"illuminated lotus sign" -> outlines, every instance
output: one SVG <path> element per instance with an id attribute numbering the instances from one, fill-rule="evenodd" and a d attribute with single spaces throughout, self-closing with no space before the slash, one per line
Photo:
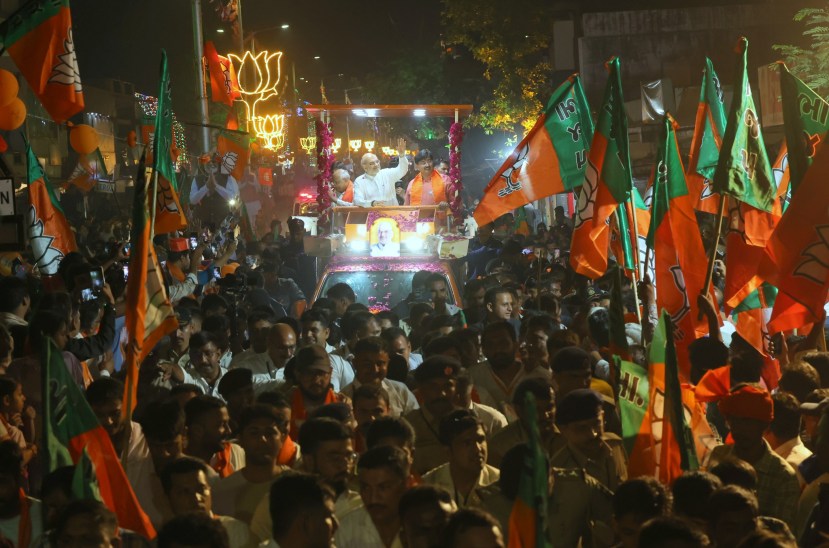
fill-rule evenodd
<path id="1" fill-rule="evenodd" d="M 277 87 L 281 78 L 281 71 L 280 64 L 282 52 L 269 52 L 265 50 L 258 53 L 247 51 L 241 57 L 232 53 L 228 55 L 239 78 L 239 87 L 243 102 L 246 107 L 247 116 L 250 121 L 257 137 L 263 140 L 265 149 L 277 150 L 284 145 L 284 114 L 266 114 L 266 102 L 278 96 Z"/>

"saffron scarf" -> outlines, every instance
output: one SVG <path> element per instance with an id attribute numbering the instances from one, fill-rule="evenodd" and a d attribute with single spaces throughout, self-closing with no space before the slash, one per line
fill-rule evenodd
<path id="1" fill-rule="evenodd" d="M 304 401 L 304 397 L 300 388 L 296 387 L 293 394 L 291 406 L 292 410 L 290 433 L 290 437 L 294 439 L 298 438 L 298 430 L 307 417 L 307 413 Z M 337 401 L 336 394 L 330 387 L 326 394 L 322 405 L 326 405 Z"/>
<path id="2" fill-rule="evenodd" d="M 446 183 L 442 176 L 439 172 L 433 170 L 430 182 L 435 205 L 439 204 L 446 201 L 445 188 Z M 410 205 L 422 205 L 423 181 L 422 174 L 418 173 L 418 175 L 413 179 L 410 194 Z"/>
<path id="3" fill-rule="evenodd" d="M 210 466 L 219 474 L 220 478 L 229 477 L 234 471 L 231 461 L 232 448 L 230 442 L 224 442 L 222 451 L 217 452 L 211 460 Z"/>
<path id="4" fill-rule="evenodd" d="M 289 434 L 287 435 L 283 441 L 283 445 L 277 458 L 277 463 L 280 465 L 292 467 L 296 464 L 297 446 Z"/>

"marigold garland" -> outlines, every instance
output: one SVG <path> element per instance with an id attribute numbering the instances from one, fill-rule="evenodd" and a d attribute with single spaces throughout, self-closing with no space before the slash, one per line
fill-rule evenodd
<path id="1" fill-rule="evenodd" d="M 331 130 L 331 123 L 327 124 L 320 120 L 315 120 L 316 137 L 317 165 L 319 172 L 315 177 L 318 192 L 317 201 L 319 205 L 319 222 L 324 225 L 328 220 L 332 203 L 329 191 L 329 183 L 331 179 L 332 168 L 334 161 L 334 156 L 329 149 L 333 143 L 333 134 Z"/>
<path id="2" fill-rule="evenodd" d="M 464 135 L 462 122 L 455 122 L 450 126 L 449 137 L 449 168 L 448 175 L 449 183 L 447 186 L 447 199 L 456 224 L 460 224 L 463 220 L 462 201 L 461 195 L 463 188 L 461 178 L 461 155 L 460 148 Z"/>

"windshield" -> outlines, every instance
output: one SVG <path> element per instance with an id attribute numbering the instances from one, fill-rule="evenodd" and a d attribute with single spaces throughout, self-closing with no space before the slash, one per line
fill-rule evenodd
<path id="1" fill-rule="evenodd" d="M 387 271 L 361 272 L 331 272 L 325 280 L 320 295 L 325 295 L 330 287 L 338 283 L 345 283 L 353 289 L 356 295 L 356 302 L 367 305 L 372 311 L 390 309 L 406 298 L 411 292 L 411 284 L 415 271 Z M 448 292 L 447 303 L 452 304 L 456 303 L 451 289 Z M 441 273 L 446 281 L 447 288 L 452 288 L 445 274 Z M 425 302 L 430 300 L 429 296 L 424 294 L 422 299 L 417 299 Z"/>

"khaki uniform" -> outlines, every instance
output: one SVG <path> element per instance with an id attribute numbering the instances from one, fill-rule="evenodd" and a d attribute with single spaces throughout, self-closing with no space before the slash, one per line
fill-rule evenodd
<path id="1" fill-rule="evenodd" d="M 612 513 L 612 493 L 594 478 L 581 469 L 554 468 L 552 494 L 548 500 L 548 516 L 549 540 L 555 547 L 604 547 L 612 545 L 614 537 L 610 520 Z M 479 507 L 493 515 L 501 523 L 505 538 L 508 536 L 509 518 L 514 502 L 504 496 L 497 484 L 478 490 L 483 502 Z"/>
<path id="2" fill-rule="evenodd" d="M 596 479 L 609 490 L 615 491 L 619 484 L 627 479 L 627 459 L 622 444 L 621 438 L 612 433 L 605 433 L 603 437 L 603 452 L 602 457 L 596 460 L 588 457 L 568 443 L 551 458 L 551 465 L 555 467 L 584 469 L 588 474 Z"/>
<path id="3" fill-rule="evenodd" d="M 499 470 L 492 466 L 485 464 L 479 476 L 477 484 L 467 496 L 457 491 L 451 473 L 449 464 L 447 463 L 431 471 L 423 476 L 423 483 L 440 487 L 446 490 L 453 496 L 458 508 L 471 507 L 481 507 L 481 489 L 498 481 L 500 474 Z"/>
<path id="4" fill-rule="evenodd" d="M 492 437 L 488 445 L 488 463 L 492 465 L 500 468 L 501 462 L 505 454 L 514 447 L 520 444 L 528 443 L 528 436 L 520 420 L 511 423 Z M 566 441 L 556 427 L 552 437 L 546 445 L 546 452 L 549 459 L 566 445 Z"/>
<path id="5" fill-rule="evenodd" d="M 407 413 L 404 418 L 410 423 L 415 432 L 415 450 L 412 471 L 416 474 L 421 475 L 447 462 L 449 457 L 447 448 L 441 444 L 438 438 L 439 426 L 439 420 L 432 416 L 425 408 L 421 408 Z"/>

